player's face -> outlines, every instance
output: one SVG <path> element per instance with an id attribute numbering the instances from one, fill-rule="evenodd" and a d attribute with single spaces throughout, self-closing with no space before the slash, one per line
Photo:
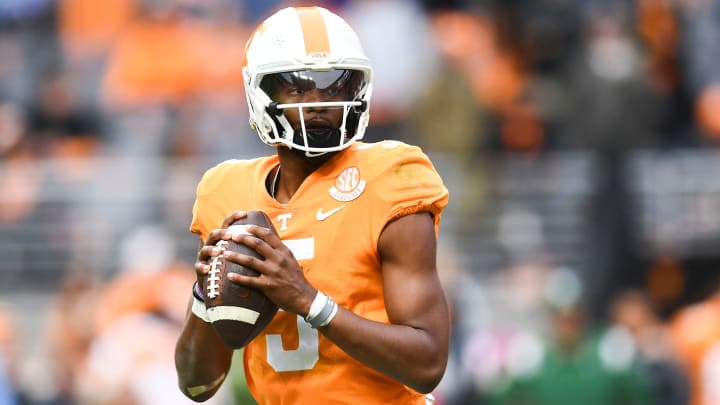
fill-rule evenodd
<path id="1" fill-rule="evenodd" d="M 263 87 L 267 86 L 266 90 L 273 100 L 281 104 L 310 103 L 322 102 L 345 101 L 352 100 L 357 84 L 357 73 L 349 70 L 331 70 L 322 72 L 300 71 L 279 73 L 271 75 L 263 81 Z M 341 106 L 336 107 L 318 106 L 303 106 L 302 111 L 304 115 L 305 124 L 308 129 L 316 129 L 337 128 L 342 124 L 343 110 Z M 294 129 L 300 127 L 300 109 L 290 108 L 282 111 Z"/>

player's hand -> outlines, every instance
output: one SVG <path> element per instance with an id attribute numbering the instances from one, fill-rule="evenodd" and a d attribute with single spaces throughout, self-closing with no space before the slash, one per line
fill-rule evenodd
<path id="1" fill-rule="evenodd" d="M 260 290 L 279 307 L 287 311 L 296 313 L 302 316 L 306 315 L 317 292 L 307 280 L 304 275 L 301 267 L 290 250 L 273 230 L 254 225 L 247 225 L 246 230 L 250 235 L 237 233 L 231 236 L 232 240 L 245 245 L 261 255 L 265 260 L 231 251 L 225 251 L 224 255 L 225 259 L 257 271 L 260 275 L 256 277 L 232 273 L 228 274 L 227 278 L 233 282 Z"/>
<path id="2" fill-rule="evenodd" d="M 221 240 L 230 240 L 233 233 L 227 229 L 232 223 L 239 219 L 247 217 L 247 211 L 234 211 L 225 218 L 220 229 L 216 229 L 210 232 L 203 245 L 199 250 L 194 268 L 195 269 L 198 282 L 202 282 L 202 277 L 208 274 L 210 270 L 210 261 L 215 257 L 220 255 L 224 250 L 216 246 L 217 242 Z"/>

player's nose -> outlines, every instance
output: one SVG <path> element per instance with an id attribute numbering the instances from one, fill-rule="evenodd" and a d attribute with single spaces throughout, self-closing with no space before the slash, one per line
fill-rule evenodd
<path id="1" fill-rule="evenodd" d="M 323 93 L 319 89 L 315 88 L 304 93 L 303 97 L 304 99 L 303 101 L 307 103 L 314 103 L 327 101 Z M 323 106 L 312 106 L 307 108 L 310 111 L 322 111 L 327 108 Z"/>

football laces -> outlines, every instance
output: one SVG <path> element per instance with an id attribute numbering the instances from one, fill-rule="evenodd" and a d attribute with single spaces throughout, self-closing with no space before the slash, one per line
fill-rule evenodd
<path id="1" fill-rule="evenodd" d="M 220 287 L 219 283 L 220 279 L 219 274 L 221 273 L 222 261 L 224 252 L 229 242 L 222 240 L 215 244 L 222 250 L 221 254 L 213 258 L 210 264 L 211 268 L 209 272 L 207 287 L 207 296 L 210 298 L 215 298 L 220 295 Z"/>

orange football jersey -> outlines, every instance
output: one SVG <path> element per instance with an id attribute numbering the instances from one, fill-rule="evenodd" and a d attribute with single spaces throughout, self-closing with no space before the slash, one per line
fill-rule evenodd
<path id="1" fill-rule="evenodd" d="M 448 192 L 430 161 L 419 148 L 395 141 L 385 141 L 377 143 L 357 143 L 332 158 L 307 178 L 285 206 L 270 197 L 264 182 L 278 162 L 277 156 L 246 160 L 232 160 L 224 162 L 206 172 L 198 187 L 190 230 L 205 239 L 210 231 L 221 226 L 223 220 L 231 211 L 258 209 L 266 212 L 286 245 L 292 250 L 312 285 L 330 296 L 341 306 L 367 319 L 389 323 L 384 302 L 381 268 L 377 250 L 379 236 L 388 222 L 401 216 L 421 211 L 433 213 L 437 233 L 441 213 L 448 201 Z M 425 404 L 424 396 L 404 385 L 361 364 L 308 325 L 296 314 L 280 311 L 268 327 L 245 348 L 244 359 L 246 376 L 251 393 L 261 404 L 302 404 L 321 403 L 344 404 Z"/>

